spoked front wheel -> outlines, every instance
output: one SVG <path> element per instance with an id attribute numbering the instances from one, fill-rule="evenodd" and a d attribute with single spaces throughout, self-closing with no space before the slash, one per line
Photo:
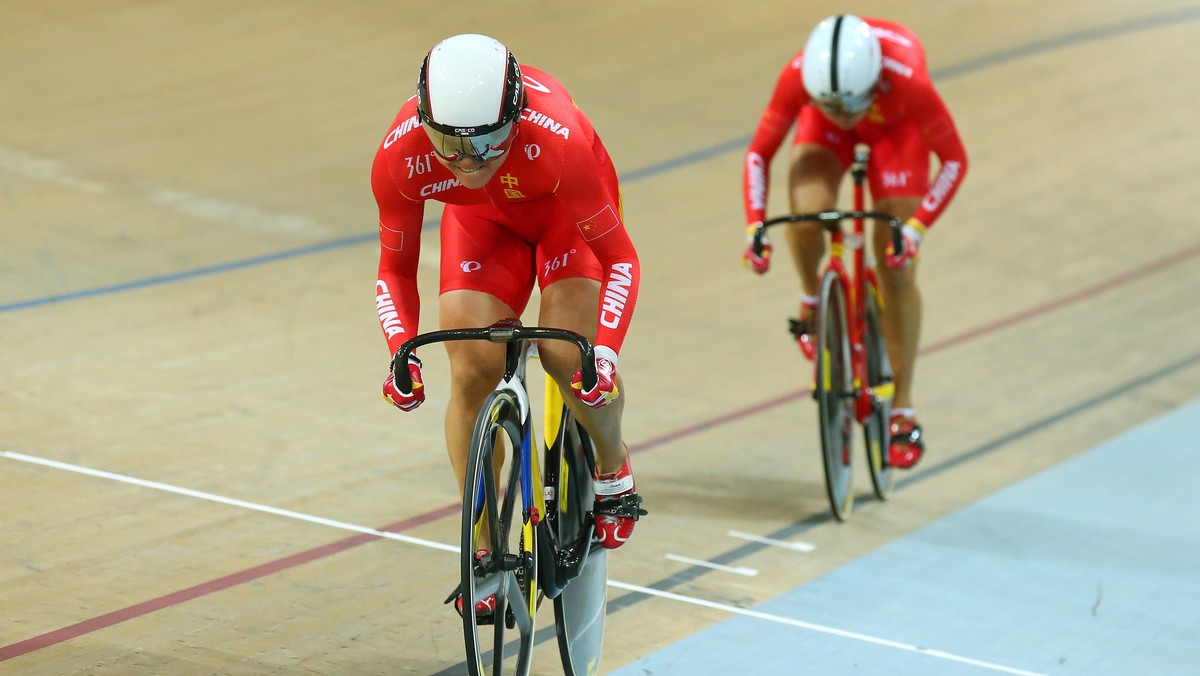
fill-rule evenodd
<path id="1" fill-rule="evenodd" d="M 871 390 L 873 402 L 871 413 L 864 424 L 865 442 L 869 469 L 875 494 L 881 500 L 886 500 L 894 490 L 895 470 L 888 464 L 887 455 L 890 438 L 889 419 L 894 390 L 893 375 L 881 329 L 879 290 L 875 283 L 868 283 L 865 301 L 866 312 L 863 339 L 866 355 L 868 384 Z"/>
<path id="2" fill-rule="evenodd" d="M 468 667 L 472 676 L 529 673 L 534 639 L 536 549 L 535 532 L 517 499 L 522 495 L 520 449 L 527 439 L 520 422 L 517 402 L 507 391 L 492 392 L 485 402 L 475 425 L 464 488 L 461 540 L 461 605 Z M 506 466 L 502 461 L 505 436 L 514 452 Z M 504 476 L 503 493 L 497 480 Z"/>
<path id="3" fill-rule="evenodd" d="M 853 406 L 853 384 L 846 300 L 842 279 L 836 271 L 830 270 L 823 276 L 817 315 L 816 374 L 814 395 L 818 404 L 820 433 L 826 488 L 833 515 L 839 521 L 845 520 L 852 510 L 854 499 L 853 493 L 852 428 L 855 420 Z"/>

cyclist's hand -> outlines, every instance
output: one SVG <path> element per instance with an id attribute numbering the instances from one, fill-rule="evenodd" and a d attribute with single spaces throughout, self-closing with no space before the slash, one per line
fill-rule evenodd
<path id="1" fill-rule="evenodd" d="M 892 268 L 901 268 L 908 267 L 917 256 L 919 247 L 925 231 L 925 226 L 915 219 L 910 218 L 902 227 L 902 251 L 896 252 L 894 242 L 889 241 L 886 253 L 886 264 Z"/>
<path id="2" fill-rule="evenodd" d="M 408 371 L 412 381 L 412 391 L 408 393 L 400 392 L 395 382 L 394 372 L 390 372 L 384 382 L 382 390 L 383 397 L 395 406 L 403 411 L 410 411 L 419 406 L 425 399 L 425 393 L 421 371 L 421 361 L 414 355 L 409 355 Z"/>
<path id="3" fill-rule="evenodd" d="M 754 235 L 760 223 L 755 223 L 747 226 L 747 234 L 748 246 L 742 256 L 744 265 L 758 274 L 764 274 L 768 270 L 770 263 L 770 256 L 774 248 L 765 233 L 761 239 L 762 247 L 759 252 L 755 252 Z"/>
<path id="4" fill-rule="evenodd" d="M 617 355 L 613 350 L 605 346 L 597 346 L 595 350 L 596 360 L 597 384 L 590 390 L 584 392 L 582 381 L 582 369 L 578 370 L 574 376 L 571 385 L 573 393 L 577 398 L 593 409 L 600 409 L 618 398 L 619 392 L 616 382 L 616 367 Z"/>

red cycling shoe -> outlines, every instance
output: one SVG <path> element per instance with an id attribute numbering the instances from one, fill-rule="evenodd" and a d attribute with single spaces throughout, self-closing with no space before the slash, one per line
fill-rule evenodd
<path id="1" fill-rule="evenodd" d="M 921 427 L 913 416 L 893 415 L 890 421 L 890 442 L 888 450 L 888 460 L 890 466 L 901 469 L 907 469 L 913 467 L 920 459 L 924 452 L 924 442 Z"/>
<path id="2" fill-rule="evenodd" d="M 476 619 L 478 624 L 489 624 L 493 622 L 494 615 L 496 608 L 496 596 L 493 594 L 475 604 L 475 609 Z M 463 612 L 463 603 L 461 591 L 456 590 L 451 596 L 454 602 L 454 607 L 456 611 L 461 616 Z M 486 550 L 477 550 L 475 553 L 475 559 L 479 560 L 490 553 Z M 451 600 L 447 598 L 447 603 Z"/>
<path id="3" fill-rule="evenodd" d="M 628 456 L 624 463 L 617 473 L 600 475 L 596 482 L 596 495 L 594 509 L 594 539 L 602 548 L 613 549 L 620 547 L 630 538 L 635 525 L 640 516 L 648 513 L 640 507 L 642 499 L 636 492 Z"/>

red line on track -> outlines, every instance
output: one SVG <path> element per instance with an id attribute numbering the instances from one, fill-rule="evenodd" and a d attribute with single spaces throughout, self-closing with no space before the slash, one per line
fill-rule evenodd
<path id="1" fill-rule="evenodd" d="M 380 538 L 376 535 L 359 534 L 247 569 L 108 613 L 0 648 L 0 662 L 69 640 L 132 619 L 275 573 L 354 548 Z M 400 521 L 380 529 L 389 532 L 401 532 L 461 512 L 461 505 L 455 504 Z"/>
<path id="2" fill-rule="evenodd" d="M 69 640 L 141 616 L 359 546 L 380 538 L 374 535 L 360 534 L 257 566 L 49 632 L 0 648 L 0 662 Z M 1092 298 L 1110 290 L 1164 270 L 1200 255 L 1200 243 L 1089 287 L 1047 303 L 1008 316 L 925 347 L 919 352 L 924 356 L 1012 326 Z M 810 393 L 810 388 L 776 397 L 630 446 L 631 452 L 643 452 L 765 411 L 796 400 Z M 459 513 L 461 505 L 452 504 L 403 520 L 379 530 L 399 532 Z"/>

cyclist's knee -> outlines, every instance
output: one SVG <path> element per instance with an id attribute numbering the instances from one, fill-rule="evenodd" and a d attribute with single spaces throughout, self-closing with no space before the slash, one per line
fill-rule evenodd
<path id="1" fill-rule="evenodd" d="M 915 214 L 919 208 L 922 198 L 918 196 L 893 196 L 875 199 L 871 210 L 887 213 L 903 222 Z M 872 227 L 872 240 L 873 250 L 877 260 L 881 261 L 885 260 L 887 248 L 892 238 L 891 228 L 884 221 L 874 221 Z"/>
<path id="2" fill-rule="evenodd" d="M 810 222 L 799 222 L 787 226 L 786 237 L 789 246 L 797 251 L 811 252 L 815 255 L 820 255 L 824 253 L 826 246 L 826 235 L 822 224 Z M 808 211 L 818 211 L 821 209 L 812 209 Z"/>
<path id="3" fill-rule="evenodd" d="M 873 209 L 879 211 L 887 213 L 903 221 L 913 216 L 919 208 L 922 200 L 922 196 L 909 196 L 898 195 L 894 196 L 882 197 L 874 200 Z"/>
<path id="4" fill-rule="evenodd" d="M 460 343 L 447 343 L 447 352 L 449 357 L 452 388 L 466 394 L 488 392 L 496 386 L 503 374 L 503 346 L 487 344 L 471 344 L 475 341 L 465 341 Z"/>
<path id="5" fill-rule="evenodd" d="M 877 266 L 877 272 L 879 281 L 885 297 L 897 294 L 910 294 L 916 291 L 916 273 L 920 261 L 913 261 L 904 268 L 895 268 L 885 265 Z"/>
<path id="6" fill-rule="evenodd" d="M 795 147 L 789 169 L 789 183 L 794 199 L 804 195 L 811 199 L 820 200 L 821 204 L 801 205 L 807 210 L 833 208 L 841 182 L 846 168 L 836 153 L 827 147 L 815 144 L 801 144 Z"/>
<path id="7" fill-rule="evenodd" d="M 580 369 L 579 352 L 575 345 L 557 341 L 540 341 L 538 347 L 539 357 L 543 370 L 559 384 L 569 384 L 576 370 Z"/>

